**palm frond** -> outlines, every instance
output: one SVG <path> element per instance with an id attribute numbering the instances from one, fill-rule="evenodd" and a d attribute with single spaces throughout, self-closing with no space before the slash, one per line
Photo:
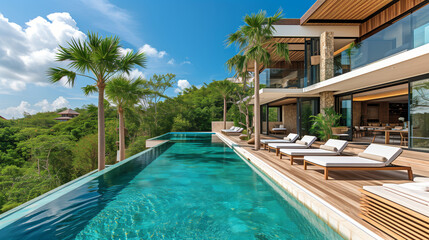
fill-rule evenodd
<path id="1" fill-rule="evenodd" d="M 126 73 L 129 74 L 129 73 L 134 66 L 137 65 L 144 68 L 146 67 L 147 59 L 146 54 L 143 52 L 135 53 L 132 51 L 131 51 L 126 54 L 126 55 L 119 59 L 118 63 L 118 67 L 120 70 L 121 71 Z"/>
<path id="2" fill-rule="evenodd" d="M 98 88 L 96 86 L 92 85 L 88 85 L 84 87 L 82 87 L 82 91 L 83 90 L 85 96 L 91 95 L 92 94 L 98 92 Z"/>
<path id="3" fill-rule="evenodd" d="M 275 45 L 276 54 L 279 56 L 280 56 L 285 59 L 286 62 L 290 62 L 289 51 L 288 43 L 280 43 L 276 42 Z"/>
<path id="4" fill-rule="evenodd" d="M 49 81 L 50 79 L 51 83 L 56 83 L 58 82 L 65 77 L 66 77 L 67 81 L 67 85 L 68 84 L 73 87 L 74 86 L 74 82 L 76 77 L 76 73 L 72 71 L 62 68 L 50 68 L 48 71 Z"/>

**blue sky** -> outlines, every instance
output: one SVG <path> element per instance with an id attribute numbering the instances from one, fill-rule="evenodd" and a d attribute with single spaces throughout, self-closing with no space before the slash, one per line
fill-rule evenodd
<path id="1" fill-rule="evenodd" d="M 147 69 L 134 69 L 133 76 L 141 74 L 148 78 L 155 73 L 175 73 L 180 83 L 166 93 L 172 97 L 189 85 L 200 86 L 213 80 L 221 80 L 231 75 L 226 70 L 224 62 L 236 53 L 235 47 L 225 48 L 224 40 L 228 34 L 235 31 L 243 22 L 243 16 L 265 9 L 270 16 L 282 7 L 285 18 L 299 18 L 315 1 L 284 1 L 268 0 L 225 1 L 227 0 L 199 1 L 165 1 L 71 0 L 65 1 L 51 0 L 21 1 L 0 1 L 0 68 L 0 115 L 9 118 L 22 116 L 23 111 L 31 113 L 53 110 L 58 107 L 79 107 L 85 104 L 96 103 L 96 96 L 87 97 L 82 94 L 81 87 L 91 83 L 88 79 L 79 78 L 73 89 L 60 84 L 50 85 L 44 72 L 50 67 L 59 65 L 52 60 L 57 44 L 65 44 L 71 37 L 84 38 L 88 31 L 98 32 L 103 35 L 116 35 L 120 37 L 124 48 L 146 51 L 148 58 Z"/>

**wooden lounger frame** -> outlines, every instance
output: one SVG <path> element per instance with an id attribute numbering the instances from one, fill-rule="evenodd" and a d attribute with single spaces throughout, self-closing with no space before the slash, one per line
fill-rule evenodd
<path id="1" fill-rule="evenodd" d="M 280 150 L 280 148 L 278 148 L 270 147 L 267 143 L 266 146 L 269 153 L 271 149 L 275 150 L 276 154 L 276 156 L 279 156 Z"/>
<path id="2" fill-rule="evenodd" d="M 403 166 L 397 166 L 377 167 L 328 167 L 316 164 L 312 162 L 310 162 L 304 159 L 304 170 L 307 170 L 307 164 L 310 164 L 324 168 L 324 176 L 325 180 L 328 180 L 328 174 L 330 170 L 346 170 L 365 171 L 385 170 L 407 170 L 408 174 L 408 178 L 409 180 L 413 180 L 413 175 L 411 167 Z"/>
<path id="3" fill-rule="evenodd" d="M 360 189 L 361 193 L 361 212 L 359 215 L 362 219 L 366 221 L 392 237 L 396 239 L 427 239 L 429 235 L 429 217 L 398 204 L 387 199 L 372 193 L 363 189 Z"/>
<path id="4" fill-rule="evenodd" d="M 300 156 L 302 155 L 295 155 L 295 156 L 284 153 L 280 151 L 279 154 L 280 159 L 282 159 L 282 156 L 288 156 L 290 160 L 290 165 L 293 165 L 294 161 L 294 158 L 303 158 L 304 156 L 305 155 Z"/>

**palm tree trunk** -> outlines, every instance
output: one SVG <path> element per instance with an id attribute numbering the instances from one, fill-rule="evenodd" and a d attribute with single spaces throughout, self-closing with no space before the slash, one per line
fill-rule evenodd
<path id="1" fill-rule="evenodd" d="M 255 137 L 255 150 L 259 150 L 260 148 L 260 125 L 261 127 L 260 118 L 260 107 L 259 88 L 259 69 L 258 62 L 254 60 L 254 71 L 255 75 L 254 80 L 254 106 L 255 122 L 254 127 L 255 125 L 255 131 L 254 133 Z"/>
<path id="2" fill-rule="evenodd" d="M 120 161 L 124 160 L 125 158 L 125 127 L 124 120 L 123 111 L 122 107 L 118 107 L 119 121 L 119 145 L 120 157 Z"/>
<path id="3" fill-rule="evenodd" d="M 105 84 L 103 83 L 98 85 L 99 94 L 98 99 L 98 170 L 100 171 L 104 169 L 105 167 L 105 129 L 104 108 L 104 94 Z"/>
<path id="4" fill-rule="evenodd" d="M 226 96 L 224 96 L 224 102 L 223 117 L 223 129 L 226 129 L 226 117 L 227 109 Z"/>

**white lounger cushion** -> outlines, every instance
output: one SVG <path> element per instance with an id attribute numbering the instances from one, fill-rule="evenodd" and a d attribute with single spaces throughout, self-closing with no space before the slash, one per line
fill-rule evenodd
<path id="1" fill-rule="evenodd" d="M 285 149 L 279 150 L 283 153 L 294 156 L 333 156 L 341 154 L 341 153 L 346 147 L 348 143 L 347 141 L 341 140 L 329 139 L 324 145 L 329 146 L 337 149 L 337 151 L 331 151 L 323 149 Z"/>
<path id="2" fill-rule="evenodd" d="M 351 156 L 335 156 L 331 157 L 327 156 L 305 156 L 304 159 L 309 162 L 314 163 L 321 166 L 330 167 L 384 167 L 385 163 L 374 160 L 367 159 L 359 157 Z"/>
<path id="3" fill-rule="evenodd" d="M 365 149 L 364 153 L 366 153 L 381 156 L 386 158 L 388 160 L 384 163 L 386 167 L 387 166 L 391 164 L 402 152 L 402 149 L 398 147 L 395 147 L 377 144 L 371 144 Z"/>
<path id="4" fill-rule="evenodd" d="M 300 140 L 307 143 L 307 145 L 300 144 L 294 143 L 269 143 L 268 145 L 269 147 L 282 149 L 287 148 L 292 148 L 296 149 L 303 148 L 307 148 L 311 146 L 316 140 L 316 137 L 307 135 L 306 135 Z"/>
<path id="5" fill-rule="evenodd" d="M 298 137 L 298 135 L 293 133 L 290 133 L 288 136 L 283 139 L 267 139 L 261 140 L 261 143 L 265 144 L 272 143 L 292 143 L 296 141 Z M 291 140 L 286 140 L 289 139 Z"/>
<path id="6" fill-rule="evenodd" d="M 344 140 L 330 139 L 324 144 L 324 145 L 336 148 L 338 153 L 339 153 L 343 152 L 346 147 L 347 147 L 348 143 L 348 142 Z"/>
<path id="7" fill-rule="evenodd" d="M 308 147 L 312 145 L 317 139 L 315 136 L 305 135 L 304 137 L 300 139 L 302 141 L 307 143 Z"/>
<path id="8" fill-rule="evenodd" d="M 245 129 L 238 127 L 234 127 L 233 131 L 232 129 L 221 130 L 223 131 L 221 132 L 234 133 L 238 133 L 243 131 Z"/>
<path id="9" fill-rule="evenodd" d="M 286 128 L 282 128 L 278 127 L 279 128 L 272 128 L 272 131 L 286 131 L 287 129 Z"/>
<path id="10" fill-rule="evenodd" d="M 291 148 L 295 149 L 299 148 L 303 148 L 304 149 L 309 147 L 306 145 L 299 144 L 295 143 L 269 143 L 268 145 L 269 147 L 278 149 Z"/>
<path id="11" fill-rule="evenodd" d="M 295 156 L 333 156 L 338 155 L 341 153 L 320 149 L 282 149 L 279 151 L 288 155 Z"/>
<path id="12" fill-rule="evenodd" d="M 298 138 L 299 137 L 298 134 L 293 133 L 289 133 L 291 134 L 288 134 L 288 136 L 284 138 L 285 140 L 289 139 L 291 143 L 292 142 L 295 142 Z"/>
<path id="13" fill-rule="evenodd" d="M 291 143 L 291 141 L 283 139 L 263 139 L 265 140 L 261 140 L 261 143 L 267 144 L 270 143 Z"/>

